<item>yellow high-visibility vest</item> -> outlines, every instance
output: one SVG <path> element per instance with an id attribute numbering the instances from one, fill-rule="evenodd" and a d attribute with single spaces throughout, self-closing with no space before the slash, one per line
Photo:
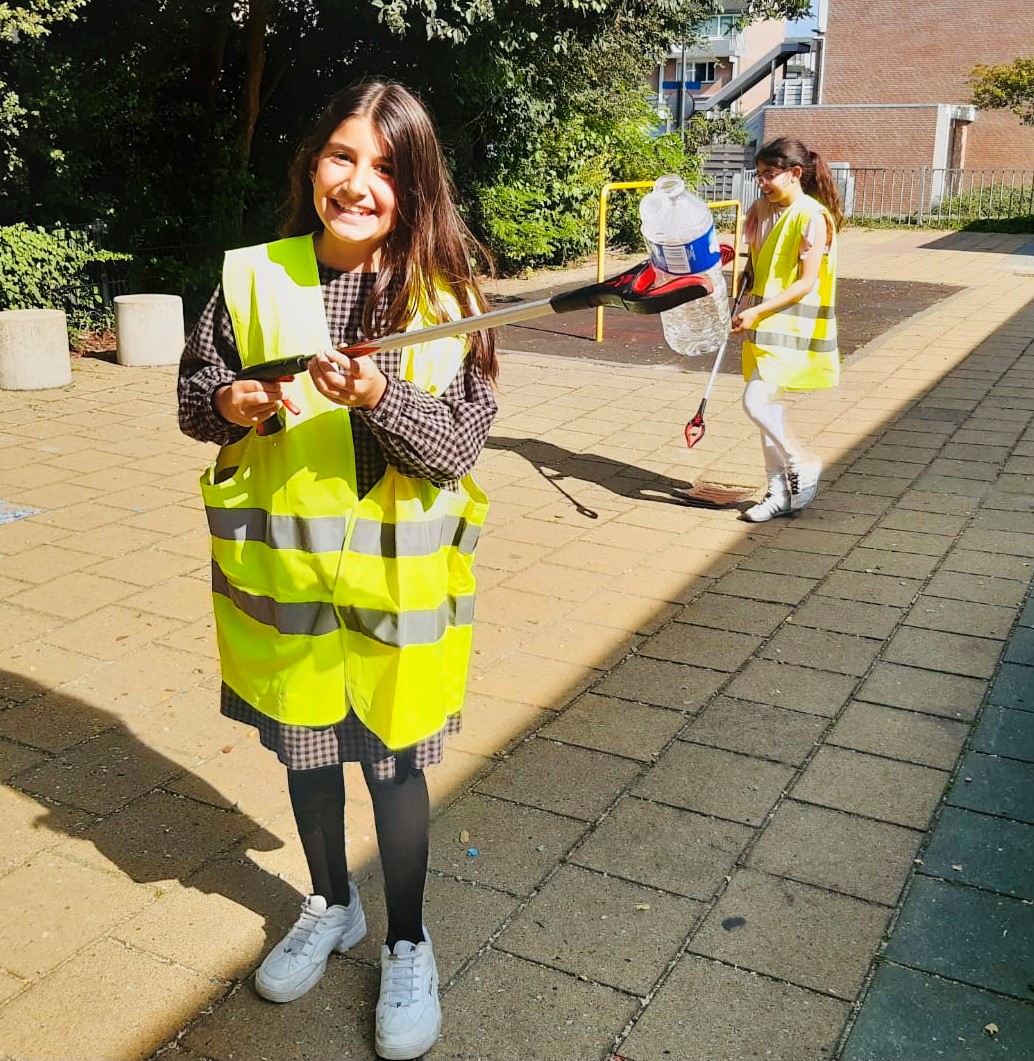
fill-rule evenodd
<path id="1" fill-rule="evenodd" d="M 282 417 L 283 429 L 263 437 L 251 431 L 242 440 L 222 448 L 215 463 L 202 475 L 201 485 L 212 541 L 213 598 L 223 681 L 260 712 L 285 723 L 318 726 L 336 723 L 351 709 L 391 749 L 405 748 L 438 731 L 462 706 L 470 653 L 474 596 L 473 553 L 488 508 L 487 498 L 469 475 L 449 491 L 390 467 L 367 495 L 359 499 L 349 412 L 320 395 L 306 372 L 288 388 L 301 413 Z M 311 235 L 228 252 L 223 269 L 223 289 L 244 366 L 275 358 L 314 353 L 332 346 Z M 442 394 L 463 365 L 467 341 L 456 338 L 415 345 L 402 352 L 401 376 L 431 394 Z M 439 292 L 448 311 L 460 315 L 456 302 Z M 410 327 L 434 323 L 421 310 Z"/>
<path id="2" fill-rule="evenodd" d="M 758 320 L 756 328 L 747 332 L 742 347 L 743 379 L 749 380 L 756 369 L 761 379 L 789 390 L 814 390 L 836 386 L 839 381 L 840 362 L 835 311 L 837 248 L 835 224 L 826 207 L 806 194 L 791 204 L 776 223 L 762 247 L 754 266 L 754 293 L 763 300 L 775 297 L 798 278 L 800 242 L 810 219 L 820 212 L 833 235 L 829 251 L 823 255 L 817 282 L 811 291 L 795 303 Z"/>

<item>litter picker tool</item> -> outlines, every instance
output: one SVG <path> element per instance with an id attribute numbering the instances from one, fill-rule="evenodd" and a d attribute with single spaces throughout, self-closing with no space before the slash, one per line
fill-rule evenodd
<path id="1" fill-rule="evenodd" d="M 701 441 L 705 433 L 704 413 L 708 399 L 711 393 L 728 344 L 728 335 L 719 349 L 700 403 L 695 414 L 686 425 L 684 434 L 687 446 L 692 448 Z M 745 270 L 730 314 L 730 319 L 735 318 L 749 286 L 750 270 Z"/>
<path id="2" fill-rule="evenodd" d="M 659 286 L 653 287 L 659 277 L 651 262 L 646 261 L 602 282 L 559 293 L 549 298 L 526 302 L 451 321 L 338 348 L 339 353 L 355 358 L 441 338 L 452 337 L 547 316 L 603 306 L 619 308 L 638 314 L 657 314 L 712 293 L 713 285 L 708 278 L 695 275 L 678 276 Z M 247 367 L 237 374 L 237 379 L 282 380 L 306 370 L 314 354 L 273 360 Z"/>

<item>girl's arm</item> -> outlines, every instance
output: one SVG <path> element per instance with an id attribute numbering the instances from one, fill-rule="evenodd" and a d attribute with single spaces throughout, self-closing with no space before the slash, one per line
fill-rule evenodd
<path id="1" fill-rule="evenodd" d="M 489 381 L 476 369 L 462 370 L 440 397 L 433 397 L 410 383 L 389 377 L 383 396 L 374 409 L 356 409 L 357 413 L 369 427 L 380 446 L 387 461 L 403 474 L 427 479 L 438 484 L 460 479 L 471 471 L 486 441 L 491 424 L 497 411 L 497 404 Z"/>
<path id="2" fill-rule="evenodd" d="M 187 341 L 181 358 L 177 385 L 179 424 L 184 433 L 196 440 L 226 445 L 236 441 L 275 412 L 281 397 L 279 384 L 252 380 L 236 381 L 235 376 L 242 365 L 229 313 L 220 286 L 212 296 Z"/>
<path id="3" fill-rule="evenodd" d="M 241 362 L 221 287 L 212 296 L 187 340 L 180 362 L 177 387 L 179 424 L 184 433 L 197 440 L 225 445 L 239 440 L 248 429 L 230 424 L 217 413 L 214 402 L 217 390 L 233 383 L 236 372 L 240 370 Z"/>
<path id="4" fill-rule="evenodd" d="M 308 369 L 318 390 L 332 401 L 349 408 L 369 429 L 388 463 L 404 474 L 425 479 L 437 484 L 451 482 L 470 472 L 484 444 L 497 407 L 490 384 L 478 370 L 469 367 L 459 373 L 440 397 L 434 397 L 412 384 L 384 372 L 377 362 L 378 356 L 353 358 L 331 349 L 315 356 Z"/>

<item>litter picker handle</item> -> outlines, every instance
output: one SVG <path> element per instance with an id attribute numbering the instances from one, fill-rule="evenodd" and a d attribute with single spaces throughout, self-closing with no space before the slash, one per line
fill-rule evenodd
<path id="1" fill-rule="evenodd" d="M 688 448 L 693 448 L 704 436 L 706 429 L 704 414 L 708 399 L 713 389 L 718 372 L 724 356 L 728 341 L 728 334 L 716 355 L 702 398 L 695 414 L 686 425 L 684 433 Z M 735 317 L 750 286 L 748 283 L 749 273 L 745 271 L 740 280 L 740 285 L 730 312 L 730 320 Z"/>
<path id="2" fill-rule="evenodd" d="M 713 389 L 728 341 L 728 336 L 720 348 L 712 368 L 697 415 L 702 416 L 708 398 Z M 730 322 L 736 316 L 748 290 L 748 274 L 744 273 L 741 279 L 738 292 L 733 303 L 730 313 Z"/>
<path id="3" fill-rule="evenodd" d="M 602 282 L 560 293 L 546 299 L 521 303 L 459 319 L 338 348 L 339 352 L 354 358 L 443 338 L 454 337 L 551 315 L 604 306 L 609 306 L 640 314 L 657 314 L 712 293 L 713 285 L 708 278 L 694 275 L 678 276 L 659 286 L 654 286 L 659 277 L 651 262 L 647 261 Z M 312 355 L 273 360 L 247 367 L 237 374 L 237 378 L 274 381 L 306 371 Z"/>
<path id="4" fill-rule="evenodd" d="M 313 355 L 301 355 L 267 361 L 243 369 L 236 374 L 237 380 L 255 379 L 270 382 L 280 381 L 306 371 Z"/>

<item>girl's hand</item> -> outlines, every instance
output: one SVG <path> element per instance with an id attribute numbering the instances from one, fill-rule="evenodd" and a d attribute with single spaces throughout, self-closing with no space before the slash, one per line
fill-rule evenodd
<path id="1" fill-rule="evenodd" d="M 263 423 L 276 413 L 283 401 L 281 383 L 256 380 L 238 380 L 233 383 L 222 387 L 216 391 L 214 402 L 216 410 L 223 419 L 238 426 L 253 428 Z"/>
<path id="2" fill-rule="evenodd" d="M 731 321 L 731 334 L 740 334 L 754 328 L 756 320 L 761 316 L 760 310 L 760 306 L 753 306 L 745 309 L 739 312 Z"/>
<path id="3" fill-rule="evenodd" d="M 309 372 L 317 389 L 326 397 L 337 404 L 352 408 L 372 409 L 379 403 L 387 387 L 387 378 L 370 357 L 351 358 L 334 349 L 318 353 L 309 364 Z"/>

